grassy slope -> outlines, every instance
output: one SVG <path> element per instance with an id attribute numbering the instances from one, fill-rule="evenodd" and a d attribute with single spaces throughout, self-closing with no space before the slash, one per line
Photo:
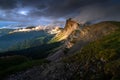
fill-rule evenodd
<path id="1" fill-rule="evenodd" d="M 120 71 L 119 73 L 120 69 L 120 23 L 118 22 L 111 22 L 111 24 L 113 24 L 119 27 L 119 29 L 114 32 L 113 32 L 110 34 L 100 39 L 90 43 L 86 46 L 81 49 L 83 50 L 80 50 L 76 51 L 76 53 L 69 56 L 63 59 L 64 62 L 68 64 L 69 62 L 69 64 L 73 64 L 78 66 L 78 68 L 76 68 L 76 73 L 74 70 L 75 74 L 72 77 L 73 80 L 78 80 L 82 78 L 82 79 L 86 80 L 90 79 L 88 80 L 118 80 L 120 79 L 119 75 L 120 77 Z M 80 76 L 81 74 L 82 72 L 82 76 Z"/>
<path id="2" fill-rule="evenodd" d="M 26 45 L 27 46 L 31 46 L 29 44 L 27 45 L 27 41 L 28 42 L 31 43 L 28 41 L 32 40 L 36 40 L 38 38 L 42 37 L 46 37 L 49 38 L 47 37 L 52 36 L 50 35 L 44 31 L 32 31 L 30 32 L 18 32 L 4 35 L 0 37 L 0 45 L 1 51 L 5 51 L 9 49 L 10 47 L 12 51 L 13 49 L 14 51 L 14 47 L 18 47 L 19 48 L 18 46 L 22 46 L 22 48 L 23 50 L 24 46 L 26 49 Z M 41 44 L 40 41 L 39 44 Z M 25 40 L 26 42 L 24 42 Z M 21 45 L 25 45 L 23 46 Z"/>
<path id="3" fill-rule="evenodd" d="M 84 74 L 84 78 L 82 79 L 98 80 L 104 79 L 119 80 L 120 78 L 120 71 L 119 73 L 120 69 L 120 29 L 116 31 L 107 36 L 106 36 L 99 40 L 97 40 L 93 42 L 92 42 L 86 46 L 81 50 L 77 52 L 73 55 L 68 57 L 69 58 L 64 59 L 65 62 L 70 63 L 74 63 L 80 66 L 85 68 L 86 67 L 87 67 L 83 73 Z M 81 74 L 78 72 L 76 72 L 74 76 L 73 74 L 73 78 L 77 80 L 78 78 L 78 80 L 82 77 L 78 76 Z M 120 26 L 120 23 L 118 23 L 112 22 L 112 23 L 117 25 Z M 90 68 L 94 70 L 95 70 L 95 72 L 91 70 L 90 69 Z"/>
<path id="4" fill-rule="evenodd" d="M 54 49 L 60 45 L 60 43 L 54 43 L 52 44 L 47 44 L 40 46 L 36 47 L 23 50 L 17 51 L 13 51 L 2 53 L 0 53 L 1 58 L 0 59 L 0 79 L 4 78 L 9 75 L 12 74 L 17 73 L 15 72 L 20 72 L 25 70 L 29 70 L 28 69 L 33 67 L 34 66 L 38 66 L 43 64 L 44 63 L 48 63 L 49 61 L 42 58 L 48 57 L 47 56 L 50 52 L 48 51 L 52 51 L 50 50 Z"/>
<path id="5" fill-rule="evenodd" d="M 0 53 L 0 57 L 5 56 L 10 56 L 17 55 L 21 55 L 31 58 L 35 59 L 39 59 L 44 58 L 48 56 L 49 52 L 50 51 L 60 46 L 62 44 L 58 42 L 58 43 L 44 44 L 39 46 L 26 49 L 21 50 L 11 51 Z"/>
<path id="6" fill-rule="evenodd" d="M 46 63 L 50 62 L 44 59 L 32 60 L 31 60 L 24 56 L 20 56 L 14 55 L 16 56 L 11 56 L 3 58 L 0 58 L 0 79 L 4 78 L 8 75 L 18 72 L 26 70 L 33 67 L 34 66 L 43 65 L 41 64 Z"/>
<path id="7" fill-rule="evenodd" d="M 39 37 L 25 40 L 17 43 L 9 48 L 8 47 L 8 51 L 14 51 L 19 50 L 26 49 L 38 46 L 45 44 L 47 44 L 49 40 L 54 36 L 52 35 L 47 34 L 49 35 L 44 36 L 46 35 L 42 36 L 40 35 Z"/>

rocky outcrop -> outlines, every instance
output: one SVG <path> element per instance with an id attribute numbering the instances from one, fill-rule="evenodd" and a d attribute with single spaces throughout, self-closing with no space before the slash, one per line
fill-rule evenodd
<path id="1" fill-rule="evenodd" d="M 104 36 L 105 36 L 113 32 L 117 29 L 118 29 L 118 26 L 113 24 L 112 22 L 108 21 L 95 24 L 88 26 L 80 27 L 80 26 L 77 22 L 73 21 L 70 19 L 66 21 L 66 25 L 62 32 L 56 35 L 54 39 L 57 39 L 58 41 L 60 40 L 64 40 L 64 44 L 62 48 L 52 55 L 48 56 L 48 58 L 46 59 L 53 61 L 59 60 L 60 59 L 64 56 L 74 53 L 79 50 L 84 46 L 91 42 L 101 38 Z M 61 37 L 58 39 L 56 38 Z"/>
<path id="2" fill-rule="evenodd" d="M 53 42 L 58 42 L 64 40 L 68 39 L 67 38 L 73 31 L 78 29 L 79 28 L 79 24 L 75 21 L 74 22 L 71 18 L 67 20 L 66 23 L 65 27 L 64 28 L 60 33 L 56 34 L 56 36 L 50 41 Z"/>
<path id="3" fill-rule="evenodd" d="M 84 26 L 82 29 L 76 30 L 70 35 L 66 41 L 66 47 L 70 48 L 68 52 L 68 54 L 74 53 L 75 52 L 80 49 L 87 44 L 98 39 L 101 39 L 102 37 L 107 35 L 117 30 L 118 28 L 119 27 L 111 22 L 107 21 L 105 22 L 103 22 L 95 24 L 88 26 Z M 69 46 L 69 44 L 72 44 L 72 46 Z"/>
<path id="4" fill-rule="evenodd" d="M 34 67 L 31 69 L 17 73 L 12 75 L 8 76 L 9 77 L 3 80 L 68 80 L 72 77 L 69 77 L 73 75 L 73 70 L 74 72 L 75 67 L 73 67 L 73 65 L 63 63 L 59 62 L 55 62 L 57 63 L 44 64 L 44 65 Z M 67 71 L 67 75 L 66 73 Z M 73 68 L 70 68 L 71 67 Z M 65 70 L 66 69 L 68 70 Z"/>
<path id="5" fill-rule="evenodd" d="M 70 47 L 72 43 L 68 44 L 67 40 L 68 42 L 68 37 L 75 31 L 80 29 L 80 24 L 70 18 L 70 20 L 69 18 L 66 22 L 66 24 L 64 28 L 60 33 L 56 34 L 56 36 L 49 42 L 56 42 L 63 41 L 64 42 L 64 46 L 63 44 L 62 47 L 56 52 L 54 54 L 47 57 L 48 60 L 54 61 L 58 60 L 66 54 L 64 52 L 66 48 L 68 48 L 69 45 Z"/>
<path id="6" fill-rule="evenodd" d="M 68 38 L 69 41 L 74 43 L 81 40 L 88 41 L 93 41 L 100 38 L 101 37 L 107 35 L 112 32 L 114 32 L 117 28 L 118 30 L 118 27 L 110 22 L 109 21 L 107 22 L 103 22 L 95 24 L 88 26 L 84 26 L 84 27 L 80 29 L 74 30 L 70 36 Z"/>

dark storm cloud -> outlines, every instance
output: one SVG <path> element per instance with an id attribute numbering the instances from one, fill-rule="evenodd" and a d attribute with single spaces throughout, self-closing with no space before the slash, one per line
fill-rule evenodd
<path id="1" fill-rule="evenodd" d="M 115 20 L 116 21 L 120 21 L 120 1 L 116 0 L 111 0 L 111 1 L 100 4 L 88 5 L 81 8 L 80 7 L 79 13 L 74 19 L 78 21 L 79 22 L 84 22 L 82 23 L 90 21 L 92 22 L 107 21 L 107 20 L 114 21 Z"/>
<path id="2" fill-rule="evenodd" d="M 0 9 L 12 9 L 16 7 L 17 1 L 15 0 L 0 0 Z"/>
<path id="3" fill-rule="evenodd" d="M 66 17 L 73 14 L 70 14 L 75 12 L 73 11 L 75 11 L 79 8 L 83 6 L 85 6 L 91 4 L 91 5 L 97 3 L 102 3 L 107 1 L 109 0 L 25 0 L 23 1 L 22 2 L 22 6 L 32 6 L 37 8 L 38 10 L 33 12 L 33 16 L 34 14 L 37 15 L 41 15 L 42 14 L 44 16 L 57 18 L 60 17 Z"/>
<path id="4" fill-rule="evenodd" d="M 75 11 L 83 6 L 85 6 L 91 4 L 91 5 L 97 3 L 99 3 L 107 1 L 108 0 L 61 0 L 57 1 L 55 3 L 53 2 L 52 1 L 50 6 L 49 4 L 48 13 L 52 12 L 52 14 L 51 15 L 55 17 L 60 17 L 58 16 L 63 17 L 67 17 L 68 15 L 72 15 L 72 13 L 75 14 L 76 12 Z"/>
<path id="5" fill-rule="evenodd" d="M 120 18 L 119 13 L 120 15 L 120 1 L 118 0 L 0 0 L 0 19 L 3 20 L 7 20 L 25 22 L 42 22 L 62 24 L 67 18 L 71 17 L 77 20 L 82 21 L 93 21 L 98 19 L 99 20 L 106 19 L 110 20 L 109 19 L 119 20 Z"/>

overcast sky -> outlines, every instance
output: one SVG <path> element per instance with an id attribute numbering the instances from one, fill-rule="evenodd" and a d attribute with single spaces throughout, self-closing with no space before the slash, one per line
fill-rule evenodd
<path id="1" fill-rule="evenodd" d="M 120 0 L 0 0 L 0 21 L 8 21 L 19 22 L 30 23 L 47 24 L 64 24 L 65 20 L 71 17 L 80 22 L 94 21 L 111 20 L 120 20 Z"/>

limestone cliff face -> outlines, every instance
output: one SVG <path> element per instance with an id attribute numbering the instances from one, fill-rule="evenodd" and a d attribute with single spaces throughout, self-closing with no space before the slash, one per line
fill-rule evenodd
<path id="1" fill-rule="evenodd" d="M 111 22 L 109 21 L 105 21 L 107 22 L 103 22 L 96 24 L 88 26 L 84 26 L 82 29 L 78 29 L 72 32 L 71 34 L 67 39 L 65 43 L 67 48 L 69 48 L 71 49 L 67 52 L 70 53 L 68 54 L 73 53 L 81 48 L 90 42 L 94 41 L 98 39 L 101 39 L 102 37 L 107 35 L 113 32 L 119 28 Z"/>
<path id="2" fill-rule="evenodd" d="M 103 22 L 88 26 L 84 26 L 82 29 L 77 22 L 69 20 L 67 20 L 66 25 L 63 31 L 59 34 L 57 34 L 55 38 L 58 38 L 59 35 L 59 40 L 64 40 L 64 44 L 61 49 L 60 49 L 55 53 L 47 58 L 49 60 L 55 61 L 55 60 L 59 59 L 67 54 L 69 55 L 70 54 L 74 53 L 79 50 L 83 47 L 89 43 L 98 39 L 101 39 L 102 37 L 107 35 L 113 32 L 119 28 L 111 22 L 107 21 L 109 22 Z M 66 48 L 67 49 L 70 49 L 68 50 L 67 51 L 66 53 Z"/>
<path id="3" fill-rule="evenodd" d="M 66 24 L 63 30 L 55 36 L 52 40 L 54 42 L 63 41 L 61 40 L 66 40 L 67 38 L 71 33 L 79 28 L 79 24 L 78 23 L 74 21 L 70 18 L 70 20 L 69 18 L 66 22 Z"/>

